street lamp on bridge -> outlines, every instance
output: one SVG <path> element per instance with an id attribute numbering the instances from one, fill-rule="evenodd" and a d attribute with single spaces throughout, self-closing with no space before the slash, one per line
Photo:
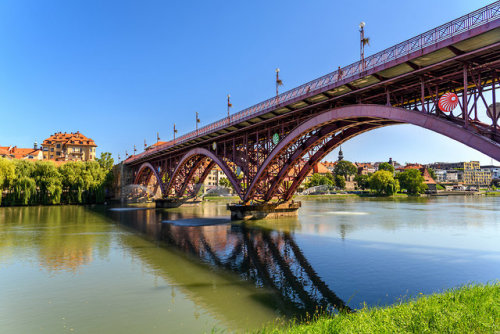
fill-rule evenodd
<path id="1" fill-rule="evenodd" d="M 279 86 L 282 86 L 283 84 L 282 80 L 279 78 L 279 74 L 280 70 L 279 68 L 276 68 L 275 73 L 276 71 L 276 97 L 278 97 L 279 93 Z"/>
<path id="2" fill-rule="evenodd" d="M 178 131 L 176 128 L 176 126 L 174 122 L 173 131 L 173 137 L 174 143 L 175 145 L 175 140 L 176 134 Z"/>
<path id="3" fill-rule="evenodd" d="M 198 132 L 198 123 L 200 123 L 199 114 L 200 113 L 196 112 L 196 132 Z"/>
<path id="4" fill-rule="evenodd" d="M 367 37 L 365 37 L 364 32 L 365 22 L 361 21 L 359 25 L 360 31 L 360 54 L 362 70 L 364 71 L 366 67 L 365 61 L 364 58 L 364 49 L 365 45 L 369 45 L 369 38 Z"/>
<path id="5" fill-rule="evenodd" d="M 230 109 L 232 106 L 231 102 L 230 101 L 230 94 L 228 94 L 227 97 L 227 116 L 229 119 L 230 115 Z"/>

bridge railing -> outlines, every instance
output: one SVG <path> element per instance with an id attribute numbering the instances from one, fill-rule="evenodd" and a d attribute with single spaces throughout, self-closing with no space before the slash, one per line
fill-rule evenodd
<path id="1" fill-rule="evenodd" d="M 237 123 L 243 119 L 275 109 L 278 105 L 308 94 L 312 91 L 319 90 L 340 81 L 356 76 L 376 67 L 436 44 L 442 41 L 492 21 L 500 18 L 500 0 L 433 29 L 368 57 L 364 61 L 359 61 L 304 84 L 274 97 L 196 130 L 182 135 L 174 141 L 161 145 L 135 156 L 134 160 L 175 145 L 181 144 L 192 139 Z"/>

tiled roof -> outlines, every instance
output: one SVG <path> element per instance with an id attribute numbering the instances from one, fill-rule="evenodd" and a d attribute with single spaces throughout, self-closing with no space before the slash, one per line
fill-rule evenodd
<path id="1" fill-rule="evenodd" d="M 5 147 L 0 147 L 0 155 L 7 155 L 13 158 L 18 159 L 22 159 L 30 155 L 34 156 L 38 155 L 41 151 L 40 149 L 26 148 L 19 148 L 16 146 L 7 146 Z"/>
<path id="2" fill-rule="evenodd" d="M 78 145 L 91 146 L 98 147 L 92 139 L 85 136 L 78 131 L 75 133 L 57 132 L 46 139 L 42 142 L 42 146 L 47 146 L 52 145 L 56 143 L 74 145 Z"/>
<path id="3" fill-rule="evenodd" d="M 330 174 L 331 172 L 323 163 L 319 162 L 313 168 L 313 173 L 326 174 Z"/>

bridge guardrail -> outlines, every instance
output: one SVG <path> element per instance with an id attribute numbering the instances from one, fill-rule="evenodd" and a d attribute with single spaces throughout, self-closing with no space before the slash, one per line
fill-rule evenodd
<path id="1" fill-rule="evenodd" d="M 361 60 L 328 74 L 252 106 L 227 117 L 209 124 L 197 130 L 187 133 L 172 141 L 136 155 L 132 158 L 130 162 L 172 146 L 181 144 L 192 139 L 237 123 L 244 119 L 273 109 L 280 104 L 307 94 L 311 91 L 318 90 L 334 83 L 351 77 L 410 54 L 462 33 L 500 18 L 500 0 L 433 29 L 379 52 L 364 59 L 364 66 Z"/>

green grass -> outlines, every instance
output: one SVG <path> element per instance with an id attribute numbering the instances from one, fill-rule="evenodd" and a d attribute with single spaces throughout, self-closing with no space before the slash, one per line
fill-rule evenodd
<path id="1" fill-rule="evenodd" d="M 407 333 L 500 333 L 500 282 L 487 285 L 471 285 L 428 296 L 422 296 L 406 301 L 394 306 L 386 307 L 363 308 L 354 313 L 329 316 L 318 316 L 301 323 L 297 322 L 285 324 L 274 324 L 262 329 L 258 333 Z"/>
<path id="2" fill-rule="evenodd" d="M 500 192 L 498 191 L 488 191 L 484 193 L 486 194 L 484 195 L 489 196 L 500 196 Z"/>

